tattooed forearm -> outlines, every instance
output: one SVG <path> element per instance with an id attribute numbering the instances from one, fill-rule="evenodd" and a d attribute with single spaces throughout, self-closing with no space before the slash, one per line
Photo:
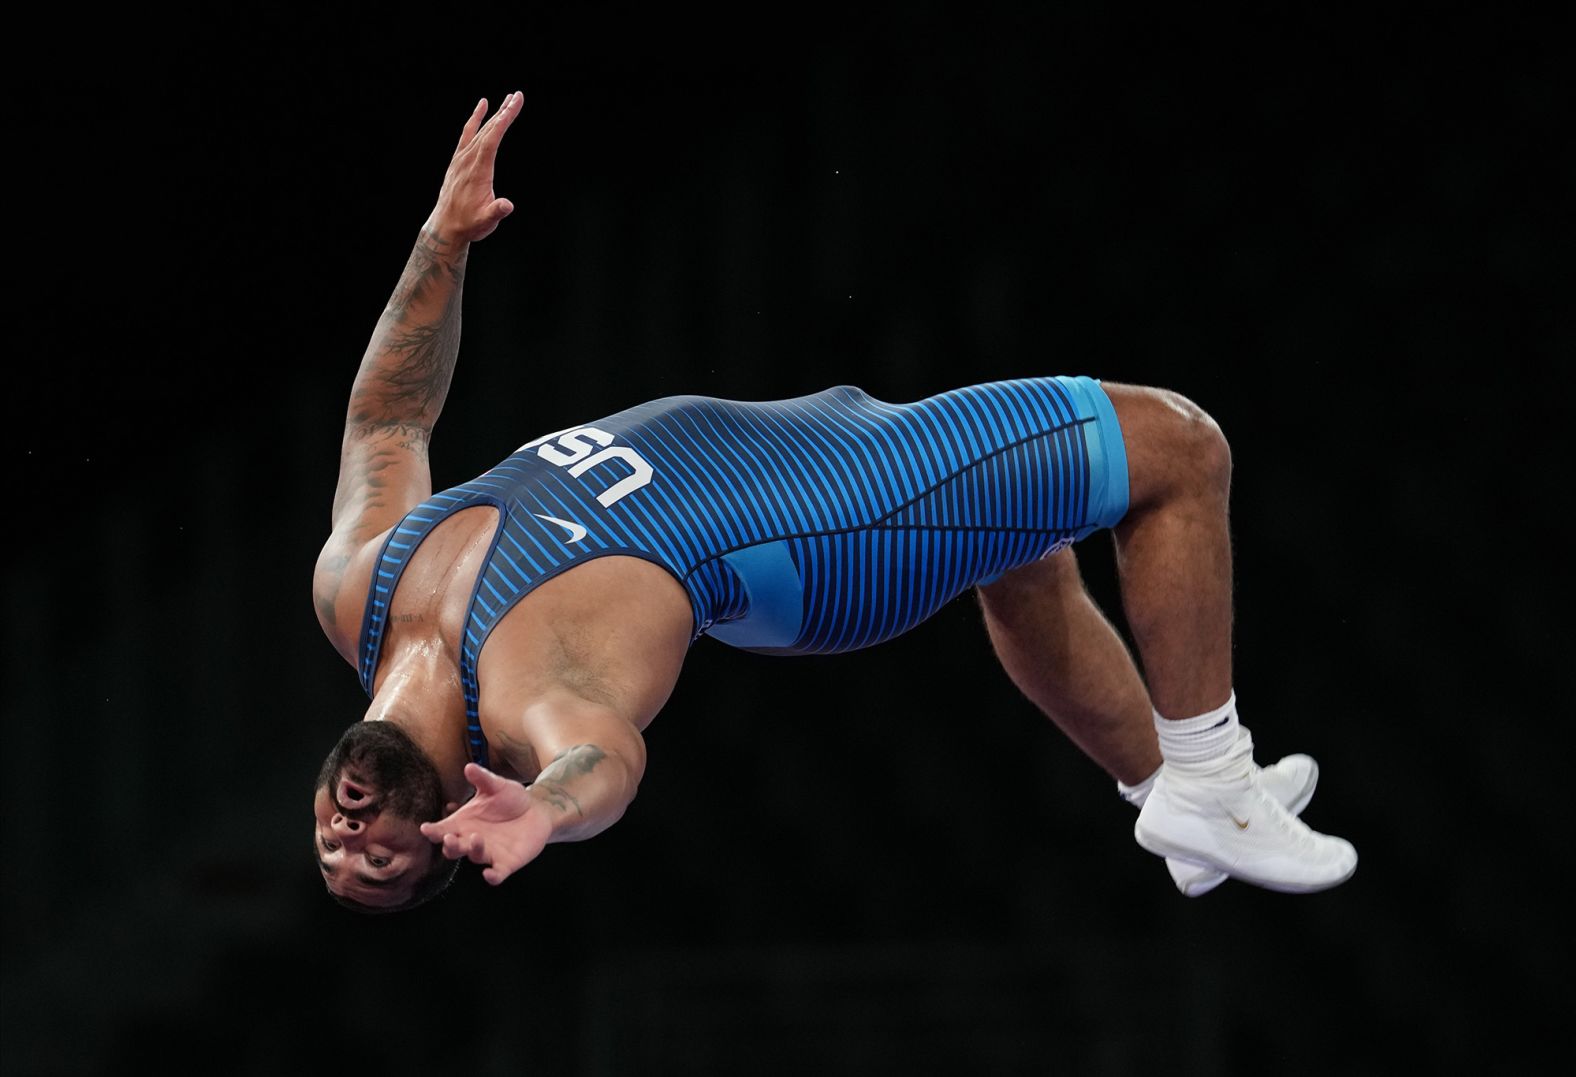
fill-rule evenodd
<path id="1" fill-rule="evenodd" d="M 398 433 L 409 447 L 422 447 L 440 412 L 449 387 L 459 347 L 463 285 L 467 248 L 424 229 L 376 328 L 353 387 L 347 418 L 347 430 L 361 436 L 377 431 Z"/>
<path id="2" fill-rule="evenodd" d="M 544 794 L 544 799 L 554 807 L 561 811 L 567 811 L 571 804 L 577 815 L 584 818 L 584 812 L 578 799 L 571 794 L 559 783 L 549 781 L 545 782 L 539 779 L 533 786 Z"/>
<path id="3" fill-rule="evenodd" d="M 583 818 L 585 814 L 579 800 L 566 786 L 575 779 L 590 774 L 606 757 L 606 752 L 594 745 L 587 744 L 575 746 L 561 753 L 544 769 L 533 784 L 548 803 L 562 811 L 566 811 L 572 805 L 576 813 Z"/>
<path id="4" fill-rule="evenodd" d="M 596 745 L 586 744 L 576 746 L 560 753 L 543 773 L 564 777 L 588 774 L 606 757 L 606 753 Z"/>
<path id="5" fill-rule="evenodd" d="M 445 279 L 456 289 L 462 284 L 468 249 L 442 237 L 430 229 L 423 228 L 385 312 L 393 321 L 404 323 L 412 306 L 420 306 Z"/>
<path id="6" fill-rule="evenodd" d="M 435 322 L 389 328 L 381 334 L 382 349 L 371 359 L 372 369 L 362 368 L 372 376 L 352 394 L 351 421 L 356 424 L 373 423 L 386 427 L 413 427 L 418 430 L 428 429 L 442 408 L 457 357 L 461 323 L 460 308 L 461 290 L 457 286 Z"/>

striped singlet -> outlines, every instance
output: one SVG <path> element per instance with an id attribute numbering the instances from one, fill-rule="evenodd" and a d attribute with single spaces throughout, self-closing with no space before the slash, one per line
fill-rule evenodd
<path id="1" fill-rule="evenodd" d="M 594 557 L 628 554 L 666 568 L 686 590 L 693 610 L 692 643 L 705 633 L 736 647 L 772 654 L 832 653 L 872 646 L 915 627 L 966 588 L 1038 559 L 1122 518 L 1128 499 L 1127 463 L 1120 428 L 1106 393 L 1091 378 L 1046 377 L 974 385 L 903 405 L 885 403 L 850 385 L 773 402 L 740 402 L 693 396 L 668 397 L 535 439 L 475 480 L 433 495 L 406 515 L 390 533 L 376 561 L 360 639 L 360 678 L 371 696 L 390 602 L 404 567 L 427 533 L 452 513 L 482 504 L 497 507 L 501 519 L 474 587 L 460 653 L 470 758 L 486 764 L 486 746 L 478 718 L 477 660 L 491 630 L 514 604 L 545 581 Z"/>

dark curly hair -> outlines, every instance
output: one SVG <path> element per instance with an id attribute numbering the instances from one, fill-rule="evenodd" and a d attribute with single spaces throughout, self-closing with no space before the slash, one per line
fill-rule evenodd
<path id="1" fill-rule="evenodd" d="M 314 793 L 332 785 L 345 766 L 351 765 L 378 789 L 384 800 L 384 811 L 418 822 L 435 821 L 443 816 L 442 780 L 430 758 L 401 727 L 389 721 L 359 721 L 348 728 L 327 756 L 318 774 Z M 392 906 L 373 906 L 329 892 L 337 903 L 358 913 L 375 914 L 403 911 L 423 905 L 449 888 L 458 870 L 459 860 L 447 860 L 436 846 L 432 848 L 432 862 L 406 901 Z"/>

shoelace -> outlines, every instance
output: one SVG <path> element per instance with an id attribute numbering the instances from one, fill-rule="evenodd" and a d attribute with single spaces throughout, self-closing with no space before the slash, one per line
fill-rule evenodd
<path id="1" fill-rule="evenodd" d="M 1320 835 L 1290 812 L 1263 788 L 1258 776 L 1259 768 L 1253 761 L 1253 741 L 1250 733 L 1244 726 L 1230 752 L 1221 761 L 1213 776 L 1191 776 L 1185 780 L 1207 785 L 1212 781 L 1235 782 L 1246 776 L 1248 783 L 1248 793 L 1255 818 L 1270 820 L 1278 831 L 1289 837 L 1296 849 L 1312 849 L 1318 845 Z"/>

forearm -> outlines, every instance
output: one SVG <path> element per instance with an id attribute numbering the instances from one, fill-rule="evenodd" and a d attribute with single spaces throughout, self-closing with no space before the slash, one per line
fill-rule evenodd
<path id="1" fill-rule="evenodd" d="M 378 429 L 400 429 L 424 437 L 430 433 L 444 404 L 459 350 L 464 272 L 469 246 L 464 240 L 440 233 L 429 221 L 422 229 L 402 275 L 377 324 L 355 380 L 347 413 L 347 434 L 364 435 Z"/>
<path id="2" fill-rule="evenodd" d="M 560 753 L 527 788 L 536 805 L 554 825 L 550 842 L 575 841 L 591 837 L 608 828 L 620 818 L 634 798 L 639 783 L 636 763 L 617 750 L 583 743 Z"/>

